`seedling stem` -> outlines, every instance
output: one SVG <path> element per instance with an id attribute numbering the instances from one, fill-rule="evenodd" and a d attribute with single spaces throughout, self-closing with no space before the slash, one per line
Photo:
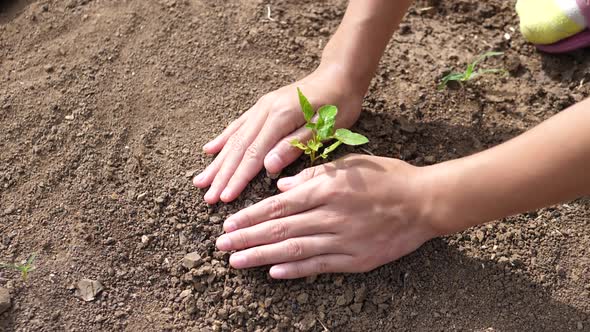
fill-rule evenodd
<path id="1" fill-rule="evenodd" d="M 343 144 L 354 146 L 366 144 L 369 139 L 362 135 L 343 128 L 335 130 L 336 117 L 338 110 L 336 106 L 332 105 L 324 105 L 317 110 L 317 115 L 311 104 L 299 88 L 297 88 L 300 104 L 306 123 L 305 127 L 311 130 L 313 134 L 311 139 L 304 144 L 297 139 L 292 139 L 291 144 L 301 150 L 310 157 L 310 163 L 312 167 L 319 158 L 326 159 L 330 153 Z M 319 150 L 324 146 L 323 141 L 335 140 L 337 141 L 322 150 Z"/>

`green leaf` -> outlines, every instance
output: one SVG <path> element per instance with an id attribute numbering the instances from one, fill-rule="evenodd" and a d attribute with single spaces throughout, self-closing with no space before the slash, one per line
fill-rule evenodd
<path id="1" fill-rule="evenodd" d="M 0 268 L 11 269 L 17 269 L 17 266 L 14 264 L 0 264 Z"/>
<path id="2" fill-rule="evenodd" d="M 308 123 L 304 126 L 307 128 L 313 131 L 317 130 L 316 129 L 316 126 L 318 126 L 314 123 L 310 123 L 312 122 Z"/>
<path id="3" fill-rule="evenodd" d="M 35 260 L 37 256 L 36 252 L 35 254 L 34 252 L 28 259 L 26 263 L 27 265 L 31 265 Z"/>
<path id="4" fill-rule="evenodd" d="M 507 71 L 503 69 L 480 69 L 472 75 L 472 78 L 475 78 L 482 75 L 487 74 L 497 74 L 495 73 L 507 74 Z"/>
<path id="5" fill-rule="evenodd" d="M 304 115 L 306 122 L 310 122 L 315 112 L 314 111 L 312 106 L 308 100 L 303 94 L 299 88 L 297 88 L 299 98 L 300 106 Z"/>
<path id="6" fill-rule="evenodd" d="M 319 116 L 317 124 L 317 132 L 319 136 L 322 141 L 327 139 L 333 135 L 334 131 L 334 127 L 338 110 L 336 106 L 332 105 L 324 105 L 318 110 Z"/>
<path id="7" fill-rule="evenodd" d="M 471 68 L 471 72 L 470 75 L 475 69 L 476 65 L 487 58 L 495 56 L 503 55 L 505 53 L 501 52 L 494 51 L 490 51 L 480 55 L 471 65 L 470 63 Z"/>
<path id="8" fill-rule="evenodd" d="M 343 144 L 343 142 L 339 140 L 338 140 L 325 149 L 321 155 L 322 158 L 326 159 L 331 152 L 332 152 L 342 144 Z"/>
<path id="9" fill-rule="evenodd" d="M 438 88 L 439 90 L 443 89 L 447 86 L 450 81 L 456 81 L 460 82 L 464 80 L 465 74 L 463 73 L 458 73 L 454 72 L 449 74 L 442 78 L 440 84 L 439 82 Z"/>
<path id="10" fill-rule="evenodd" d="M 461 76 L 461 81 L 468 81 L 471 77 L 475 69 L 476 62 L 473 63 L 468 65 L 466 70 Z"/>
<path id="11" fill-rule="evenodd" d="M 309 148 L 306 146 L 297 139 L 295 138 L 289 143 L 293 146 L 305 151 L 306 150 Z"/>
<path id="12" fill-rule="evenodd" d="M 369 142 L 368 138 L 360 134 L 356 133 L 355 133 L 347 129 L 337 129 L 334 136 L 335 138 L 345 144 L 355 146 L 365 144 Z"/>
<path id="13" fill-rule="evenodd" d="M 316 142 L 312 140 L 310 140 L 307 144 L 308 147 L 312 150 L 316 152 L 324 145 L 320 142 Z"/>

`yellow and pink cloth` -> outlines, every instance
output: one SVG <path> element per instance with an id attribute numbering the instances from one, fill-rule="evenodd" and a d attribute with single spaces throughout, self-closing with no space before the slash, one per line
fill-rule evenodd
<path id="1" fill-rule="evenodd" d="M 590 0 L 518 0 L 516 6 L 516 10 L 520 18 L 520 28 L 522 33 L 526 40 L 536 45 L 540 50 L 551 53 L 562 53 L 585 47 L 590 46 Z"/>

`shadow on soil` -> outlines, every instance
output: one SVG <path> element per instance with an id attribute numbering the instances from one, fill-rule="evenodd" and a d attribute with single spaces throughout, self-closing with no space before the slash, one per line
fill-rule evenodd
<path id="1" fill-rule="evenodd" d="M 0 0 L 0 24 L 4 24 L 9 22 L 20 14 L 26 6 L 33 2 L 35 0 Z"/>
<path id="2" fill-rule="evenodd" d="M 443 239 L 437 239 L 426 244 L 414 254 L 364 277 L 354 276 L 354 282 L 359 286 L 368 279 L 386 280 L 387 287 L 391 290 L 392 304 L 390 313 L 385 314 L 383 321 L 394 320 L 393 327 L 418 329 L 435 324 L 451 329 L 456 328 L 472 331 L 482 331 L 490 328 L 494 331 L 562 331 L 576 328 L 576 323 L 584 317 L 584 313 L 575 308 L 552 299 L 550 291 L 537 284 L 515 268 L 484 259 L 474 259 L 466 256 L 456 248 L 448 245 Z M 400 292 L 411 295 L 399 299 Z M 396 318 L 397 313 L 401 308 L 402 314 Z"/>

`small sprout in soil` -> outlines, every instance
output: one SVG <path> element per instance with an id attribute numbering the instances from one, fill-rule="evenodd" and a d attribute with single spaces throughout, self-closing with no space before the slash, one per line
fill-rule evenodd
<path id="1" fill-rule="evenodd" d="M 297 88 L 300 104 L 306 123 L 305 127 L 312 131 L 313 137 L 305 144 L 296 139 L 291 141 L 292 145 L 304 151 L 305 155 L 309 155 L 312 166 L 320 157 L 326 159 L 330 153 L 343 144 L 356 146 L 368 143 L 367 137 L 344 128 L 335 130 L 336 117 L 338 110 L 336 106 L 332 105 L 324 105 L 317 110 L 318 116 L 314 123 L 315 110 L 299 88 Z M 337 141 L 322 150 L 323 142 L 334 139 Z"/>
<path id="2" fill-rule="evenodd" d="M 22 277 L 23 281 L 27 281 L 29 273 L 35 269 L 34 265 L 33 265 L 36 259 L 37 254 L 33 253 L 24 263 L 6 264 L 0 264 L 0 268 L 15 270 L 20 272 Z"/>
<path id="3" fill-rule="evenodd" d="M 476 70 L 476 66 L 482 61 L 490 57 L 503 55 L 503 52 L 498 52 L 490 51 L 480 56 L 474 61 L 468 65 L 465 71 L 460 73 L 458 72 L 452 72 L 442 78 L 438 86 L 439 91 L 446 88 L 449 82 L 454 81 L 458 82 L 460 84 L 475 79 L 480 76 L 484 74 L 506 73 L 506 70 L 502 69 L 482 69 Z"/>

